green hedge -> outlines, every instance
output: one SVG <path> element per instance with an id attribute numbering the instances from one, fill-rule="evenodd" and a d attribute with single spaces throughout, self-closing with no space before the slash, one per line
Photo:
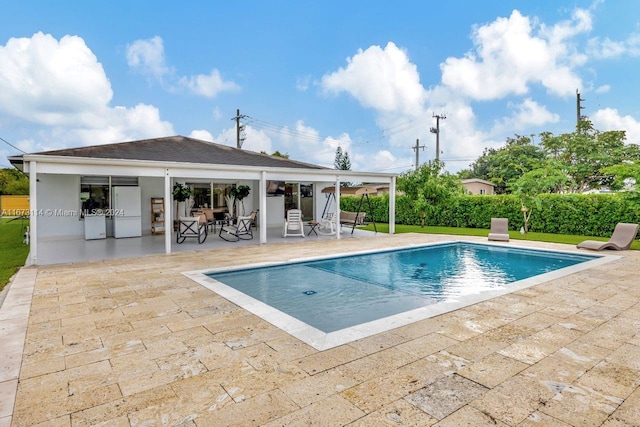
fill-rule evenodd
<path id="1" fill-rule="evenodd" d="M 541 204 L 539 209 L 535 206 L 529 221 L 529 230 L 537 232 L 609 237 L 617 222 L 640 223 L 640 212 L 633 208 L 627 200 L 616 194 L 595 194 L 591 195 L 577 194 L 548 194 L 540 196 Z M 509 218 L 510 229 L 518 230 L 523 224 L 520 199 L 512 195 L 500 195 L 490 196 L 462 196 L 454 198 L 445 205 L 436 207 L 433 214 L 426 217 L 426 225 L 489 229 L 492 216 Z M 396 224 L 420 225 L 419 215 L 413 211 L 410 198 L 397 195 L 396 200 Z M 370 196 L 371 207 L 377 222 L 388 223 L 388 209 L 389 197 L 385 196 Z M 345 196 L 341 198 L 341 209 L 348 211 L 357 211 L 361 197 Z M 362 209 L 370 214 L 365 198 Z"/>

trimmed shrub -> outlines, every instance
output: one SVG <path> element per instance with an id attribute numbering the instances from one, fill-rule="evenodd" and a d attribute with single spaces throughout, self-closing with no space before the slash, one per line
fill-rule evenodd
<path id="1" fill-rule="evenodd" d="M 537 232 L 609 237 L 618 222 L 640 223 L 640 213 L 635 210 L 627 200 L 618 194 L 546 194 L 540 196 L 540 207 L 534 206 L 529 223 L 529 230 Z M 456 197 L 444 206 L 438 206 L 433 214 L 426 217 L 426 226 L 440 226 L 489 229 L 492 216 L 508 218 L 511 230 L 519 230 L 524 223 L 520 199 L 512 195 L 475 196 L 467 195 Z M 408 197 L 401 195 L 396 197 L 396 224 L 420 225 L 419 215 L 413 210 L 411 201 Z M 375 221 L 388 223 L 388 195 L 369 197 Z M 341 208 L 346 211 L 357 211 L 361 197 L 345 196 L 341 198 Z M 361 208 L 370 217 L 369 207 L 365 199 Z"/>

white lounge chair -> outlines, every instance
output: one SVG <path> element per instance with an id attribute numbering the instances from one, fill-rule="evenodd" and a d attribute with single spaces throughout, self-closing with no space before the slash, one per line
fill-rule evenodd
<path id="1" fill-rule="evenodd" d="M 283 237 L 294 236 L 305 237 L 304 230 L 304 225 L 302 219 L 302 214 L 301 210 L 297 209 L 291 209 L 287 211 L 287 216 L 284 227 L 283 232 Z"/>

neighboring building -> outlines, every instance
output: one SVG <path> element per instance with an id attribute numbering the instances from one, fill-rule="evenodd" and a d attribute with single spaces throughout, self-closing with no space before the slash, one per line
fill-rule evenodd
<path id="1" fill-rule="evenodd" d="M 117 237 L 117 225 L 132 224 L 118 212 L 116 201 L 122 187 L 138 187 L 140 200 L 134 214 L 138 235 L 151 234 L 160 219 L 152 212 L 154 200 L 164 206 L 161 226 L 166 230 L 173 229 L 173 218 L 177 211 L 172 194 L 173 184 L 180 183 L 191 188 L 194 202 L 199 206 L 215 208 L 224 205 L 224 196 L 232 185 L 247 185 L 251 188 L 250 196 L 242 202 L 247 212 L 258 209 L 258 224 L 275 227 L 283 225 L 287 203 L 303 208 L 309 204 L 310 218 L 320 218 L 325 201 L 320 195 L 322 188 L 344 182 L 378 182 L 395 190 L 395 174 L 335 170 L 307 163 L 262 154 L 181 136 L 174 136 L 144 140 L 65 149 L 9 157 L 11 164 L 30 176 L 31 247 L 29 264 L 38 264 L 38 242 L 44 240 L 87 239 L 87 225 L 83 213 L 98 210 L 106 215 L 106 230 L 100 237 Z M 268 191 L 275 182 L 283 188 L 292 187 L 291 200 L 285 200 L 287 194 L 273 194 Z M 395 218 L 392 199 L 389 211 L 389 232 L 393 234 Z M 172 233 L 166 233 L 164 241 L 166 254 L 171 252 Z M 260 227 L 259 243 L 267 243 L 266 227 Z"/>
<path id="2" fill-rule="evenodd" d="M 467 194 L 478 195 L 485 195 L 483 194 L 491 195 L 495 194 L 495 184 L 485 180 L 479 179 L 463 179 L 462 184 Z"/>

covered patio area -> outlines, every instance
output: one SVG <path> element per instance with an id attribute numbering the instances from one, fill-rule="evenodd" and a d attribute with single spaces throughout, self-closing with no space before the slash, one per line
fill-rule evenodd
<path id="1" fill-rule="evenodd" d="M 75 239 L 46 240 L 40 242 L 38 250 L 38 265 L 48 265 L 85 262 L 89 261 L 112 260 L 161 254 L 165 253 L 165 235 L 144 235 L 137 238 L 116 239 L 112 238 L 95 240 Z M 211 231 L 206 240 L 200 245 L 196 239 L 186 239 L 181 245 L 175 242 L 175 232 L 170 234 L 172 241 L 172 252 L 197 252 L 215 250 L 231 250 L 239 247 L 260 245 L 259 229 L 254 229 L 254 238 L 249 240 L 241 240 L 234 242 L 225 241 L 218 236 L 218 232 Z M 309 226 L 305 225 L 305 238 L 297 237 L 282 237 L 282 227 L 278 226 L 267 227 L 267 245 L 285 243 L 294 245 L 304 242 L 314 242 L 335 239 L 335 235 L 314 234 Z M 377 233 L 356 229 L 351 235 L 351 229 L 347 227 L 342 234 L 342 239 L 366 238 L 386 237 L 387 233 Z"/>

